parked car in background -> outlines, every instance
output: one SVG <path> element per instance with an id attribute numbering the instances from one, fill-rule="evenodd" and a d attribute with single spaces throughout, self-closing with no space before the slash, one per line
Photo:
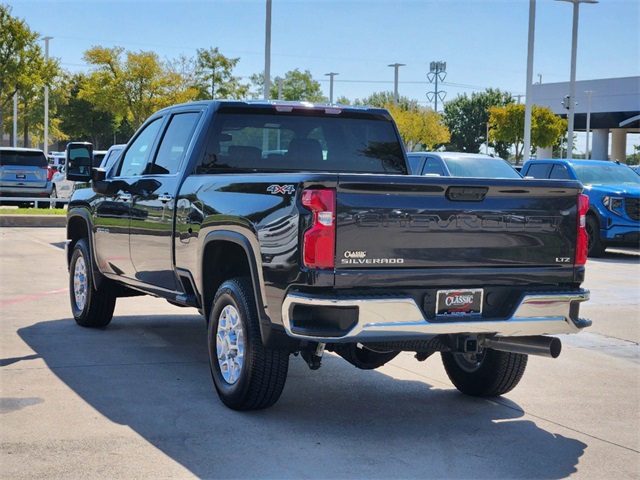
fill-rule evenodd
<path id="1" fill-rule="evenodd" d="M 94 150 L 93 153 L 93 167 L 99 167 L 107 152 L 107 150 Z"/>
<path id="2" fill-rule="evenodd" d="M 501 158 L 486 155 L 457 152 L 409 152 L 407 154 L 411 174 L 423 176 L 445 176 L 491 178 L 521 178 L 520 174 L 507 162 Z"/>
<path id="3" fill-rule="evenodd" d="M 57 172 L 54 173 L 52 180 L 52 187 L 51 191 L 52 205 L 55 208 L 61 206 L 62 202 L 56 202 L 55 199 L 66 199 L 70 198 L 74 190 L 79 187 L 76 182 L 66 179 L 64 160 L 65 155 L 63 152 L 63 161 Z M 92 167 L 100 167 L 112 147 L 108 150 L 99 150 L 93 151 Z M 120 147 L 117 145 L 113 147 Z"/>
<path id="4" fill-rule="evenodd" d="M 60 169 L 60 167 L 64 165 L 65 161 L 65 152 L 50 152 L 47 157 L 48 163 L 51 168 L 54 172 L 54 173 Z"/>
<path id="5" fill-rule="evenodd" d="M 99 166 L 100 168 L 107 169 L 113 165 L 120 155 L 126 146 L 126 144 L 117 144 L 111 146 L 106 152 Z"/>
<path id="6" fill-rule="evenodd" d="M 523 167 L 522 172 L 525 177 L 562 180 L 577 179 L 584 185 L 584 193 L 589 196 L 590 206 L 585 222 L 589 240 L 589 255 L 594 257 L 601 256 L 607 247 L 614 246 L 640 248 L 640 177 L 631 171 L 626 165 L 615 162 L 594 160 L 569 160 L 555 159 L 553 160 L 534 160 L 526 162 Z"/>
<path id="7" fill-rule="evenodd" d="M 50 167 L 43 151 L 38 149 L 0 147 L 0 203 L 27 207 L 31 202 L 20 200 L 11 200 L 11 198 L 26 197 L 49 197 L 51 193 L 53 171 Z M 49 207 L 48 203 L 38 202 L 39 207 Z"/>

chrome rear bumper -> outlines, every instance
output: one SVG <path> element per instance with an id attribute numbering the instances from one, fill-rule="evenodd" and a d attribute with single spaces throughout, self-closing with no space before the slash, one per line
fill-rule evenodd
<path id="1" fill-rule="evenodd" d="M 458 315 L 445 318 L 427 319 L 413 298 L 382 298 L 350 299 L 320 298 L 300 293 L 290 293 L 285 298 L 282 309 L 283 326 L 290 337 L 328 343 L 411 339 L 442 334 L 492 334 L 498 336 L 528 336 L 576 333 L 592 324 L 589 320 L 578 318 L 578 309 L 571 306 L 589 300 L 590 293 L 586 290 L 576 290 L 571 292 L 553 293 L 533 293 L 525 295 L 511 317 L 502 319 L 483 319 L 476 315 Z M 324 331 L 315 332 L 311 329 L 298 328 L 294 312 L 295 306 L 312 307 L 327 307 L 357 309 L 356 320 L 348 331 L 329 335 Z"/>

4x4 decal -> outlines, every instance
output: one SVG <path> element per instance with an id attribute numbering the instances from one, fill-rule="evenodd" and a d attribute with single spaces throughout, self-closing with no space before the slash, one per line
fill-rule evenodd
<path id="1" fill-rule="evenodd" d="M 293 185 L 279 185 L 273 184 L 273 185 L 268 186 L 267 191 L 273 194 L 293 194 L 295 191 L 295 186 Z"/>

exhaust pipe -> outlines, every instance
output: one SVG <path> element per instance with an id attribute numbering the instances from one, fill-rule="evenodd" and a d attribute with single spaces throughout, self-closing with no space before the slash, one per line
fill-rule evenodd
<path id="1" fill-rule="evenodd" d="M 531 355 L 535 355 L 553 358 L 557 358 L 560 354 L 562 349 L 562 343 L 557 337 L 535 336 L 527 336 L 525 337 L 486 337 L 480 341 L 480 346 L 500 351 Z"/>

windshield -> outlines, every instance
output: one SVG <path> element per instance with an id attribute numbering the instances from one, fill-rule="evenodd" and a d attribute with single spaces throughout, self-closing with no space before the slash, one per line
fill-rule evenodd
<path id="1" fill-rule="evenodd" d="M 255 112 L 239 113 L 218 113 L 213 128 L 214 132 L 203 163 L 204 169 L 249 169 L 261 171 L 300 171 L 390 173 L 406 174 L 406 162 L 401 142 L 391 121 L 373 116 L 324 115 L 306 112 L 298 115 L 294 113 L 285 114 L 281 113 L 268 114 Z"/>
<path id="2" fill-rule="evenodd" d="M 0 151 L 0 166 L 18 166 L 41 167 L 47 167 L 48 163 L 46 158 L 43 152 L 31 151 L 12 151 Z"/>
<path id="3" fill-rule="evenodd" d="M 465 177 L 498 178 L 522 178 L 513 167 L 501 158 L 485 157 L 445 157 L 444 160 L 452 176 Z"/>
<path id="4" fill-rule="evenodd" d="M 623 165 L 612 164 L 611 165 L 595 164 L 591 165 L 583 164 L 574 164 L 573 167 L 579 180 L 585 185 L 640 185 L 640 177 L 630 169 Z"/>

